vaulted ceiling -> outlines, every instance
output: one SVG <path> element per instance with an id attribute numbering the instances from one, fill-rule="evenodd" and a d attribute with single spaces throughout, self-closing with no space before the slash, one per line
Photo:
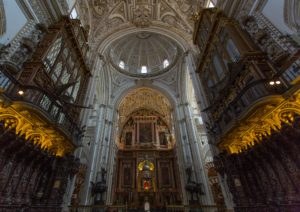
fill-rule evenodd
<path id="1" fill-rule="evenodd" d="M 192 15 L 202 3 L 203 0 L 80 0 L 78 2 L 77 9 L 81 20 L 83 24 L 90 32 L 90 43 L 98 43 L 107 36 L 119 30 L 131 27 L 146 28 L 151 26 L 164 27 L 174 31 L 188 35 L 192 35 L 193 26 Z"/>
<path id="2" fill-rule="evenodd" d="M 170 103 L 166 97 L 159 92 L 155 90 L 148 88 L 140 88 L 132 91 L 123 98 L 121 102 L 118 110 L 119 112 L 119 126 L 123 126 L 123 125 L 127 119 L 133 112 L 138 110 L 141 109 L 145 109 L 149 110 L 154 111 L 160 114 L 166 123 L 170 126 L 171 120 L 171 113 L 172 109 Z"/>
<path id="3" fill-rule="evenodd" d="M 206 0 L 78 0 L 76 4 L 76 9 L 82 24 L 88 31 L 90 51 L 91 64 L 98 60 L 103 60 L 105 73 L 112 79 L 110 94 L 111 99 L 120 98 L 120 94 L 135 84 L 146 86 L 151 84 L 167 91 L 172 97 L 179 96 L 180 86 L 178 80 L 181 75 L 181 66 L 185 58 L 183 54 L 187 49 L 194 54 L 198 53 L 192 41 L 192 37 L 194 22 L 192 19 L 193 15 L 203 5 Z M 135 100 L 132 96 L 124 108 L 120 107 L 120 116 L 121 122 L 129 114 L 127 110 L 136 109 L 136 105 L 142 105 L 142 95 L 138 94 Z M 139 42 L 142 39 L 136 39 L 136 35 L 143 35 L 145 34 L 151 34 L 152 43 Z M 158 98 L 161 94 L 146 92 L 148 96 L 151 96 L 153 104 L 160 104 Z M 169 66 L 158 71 L 153 71 L 158 65 L 159 67 L 166 58 L 169 62 Z M 164 110 L 156 112 L 163 114 L 167 114 L 164 104 L 154 106 L 155 110 Z M 168 51 L 164 54 L 160 54 L 170 47 L 177 47 L 177 53 Z M 149 70 L 148 74 L 141 75 L 141 66 L 146 66 Z M 108 53 L 111 53 L 114 48 L 118 49 L 112 58 Z M 120 61 L 124 62 L 125 68 L 119 68 Z M 137 67 L 127 71 L 127 66 Z M 169 123 L 170 115 L 168 115 L 166 122 Z M 139 70 L 138 75 L 131 72 Z M 96 71 L 101 66 L 94 66 Z M 148 77 L 152 80 L 142 81 Z M 152 48 L 156 55 L 151 54 Z M 99 96 L 103 94 L 98 90 Z"/>

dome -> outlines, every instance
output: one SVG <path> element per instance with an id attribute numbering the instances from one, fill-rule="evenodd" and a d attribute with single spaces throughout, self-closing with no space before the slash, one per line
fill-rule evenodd
<path id="1" fill-rule="evenodd" d="M 109 53 L 112 64 L 117 70 L 123 73 L 138 77 L 145 77 L 154 76 L 168 70 L 176 63 L 176 59 L 178 54 L 178 48 L 174 41 L 167 37 L 159 34 L 147 32 L 140 32 L 138 33 L 134 33 L 123 37 L 113 42 L 112 46 Z"/>

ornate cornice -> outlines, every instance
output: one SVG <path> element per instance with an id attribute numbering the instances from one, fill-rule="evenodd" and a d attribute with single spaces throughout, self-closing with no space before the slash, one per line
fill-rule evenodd
<path id="1" fill-rule="evenodd" d="M 279 96 L 270 97 L 266 99 L 264 104 L 258 102 L 248 111 L 253 111 L 249 116 L 242 120 L 237 121 L 236 125 L 233 130 L 232 130 L 222 137 L 220 142 L 218 145 L 220 149 L 226 150 L 230 153 L 238 153 L 248 149 L 260 142 L 263 138 L 272 134 L 272 132 L 280 130 L 284 124 L 293 124 L 293 118 L 295 114 L 300 115 L 300 90 L 297 90 L 294 94 L 286 98 L 285 95 Z"/>
<path id="2" fill-rule="evenodd" d="M 0 100 L 0 121 L 4 121 L 5 128 L 15 130 L 15 133 L 20 136 L 24 136 L 26 140 L 34 143 L 34 145 L 42 149 L 44 149 L 59 157 L 61 157 L 68 153 L 71 153 L 75 148 L 71 141 L 67 138 L 60 132 L 51 125 L 51 124 L 37 116 L 32 112 L 33 108 L 26 107 L 24 103 L 14 103 L 8 106 L 6 104 L 3 100 Z"/>

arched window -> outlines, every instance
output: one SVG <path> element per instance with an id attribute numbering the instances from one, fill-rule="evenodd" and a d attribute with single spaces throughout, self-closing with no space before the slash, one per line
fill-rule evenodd
<path id="1" fill-rule="evenodd" d="M 144 74 L 148 73 L 147 66 L 142 66 L 141 69 L 141 73 Z"/>
<path id="2" fill-rule="evenodd" d="M 215 71 L 215 74 L 216 72 L 218 79 L 219 77 L 219 80 L 223 78 L 225 74 L 221 63 L 219 58 L 216 54 L 213 58 L 213 63 Z"/>
<path id="3" fill-rule="evenodd" d="M 163 68 L 165 68 L 169 66 L 169 62 L 166 58 L 163 62 Z"/>
<path id="4" fill-rule="evenodd" d="M 233 41 L 230 38 L 228 41 L 227 39 L 226 47 L 227 51 L 230 56 L 230 57 L 233 62 L 237 62 L 240 58 L 240 53 Z"/>
<path id="5" fill-rule="evenodd" d="M 125 65 L 124 61 L 120 61 L 119 63 L 119 67 L 122 69 L 126 68 L 125 67 Z"/>

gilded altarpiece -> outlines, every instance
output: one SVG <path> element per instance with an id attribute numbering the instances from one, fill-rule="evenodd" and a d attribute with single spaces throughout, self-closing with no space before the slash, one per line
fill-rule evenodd
<path id="1" fill-rule="evenodd" d="M 169 127 L 163 119 L 157 112 L 142 109 L 131 114 L 127 121 L 122 128 L 115 177 L 117 180 L 114 185 L 114 194 L 113 198 L 114 204 L 128 204 L 129 208 L 141 208 L 146 200 L 150 202 L 152 208 L 161 208 L 168 204 L 181 204 L 181 195 L 179 175 L 176 156 L 173 147 L 173 140 L 171 139 Z"/>

